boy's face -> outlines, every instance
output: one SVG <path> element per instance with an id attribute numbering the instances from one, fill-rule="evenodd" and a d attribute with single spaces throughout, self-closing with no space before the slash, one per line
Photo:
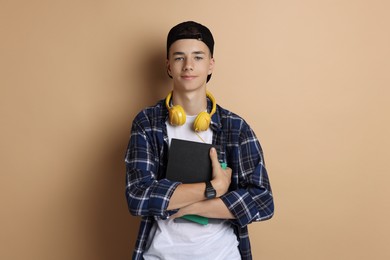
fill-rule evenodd
<path id="1" fill-rule="evenodd" d="M 200 40 L 192 39 L 184 39 L 176 41 L 171 45 L 167 62 L 167 67 L 168 73 L 172 76 L 174 83 L 174 89 L 178 90 L 180 89 L 189 91 L 204 87 L 206 84 L 207 76 L 212 73 L 214 65 L 214 60 L 211 56 L 210 51 L 206 44 Z"/>

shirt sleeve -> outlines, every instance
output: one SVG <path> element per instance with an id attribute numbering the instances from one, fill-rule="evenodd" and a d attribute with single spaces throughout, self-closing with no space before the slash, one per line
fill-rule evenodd
<path id="1" fill-rule="evenodd" d="M 153 216 L 157 219 L 165 219 L 176 211 L 166 211 L 170 198 L 176 188 L 180 183 L 176 182 L 172 182 L 164 178 L 159 180 L 157 177 L 159 164 L 159 152 L 151 137 L 153 133 L 140 124 L 135 120 L 132 127 L 130 139 L 127 150 L 125 159 L 126 167 L 126 196 L 130 213 L 136 216 Z"/>
<path id="2" fill-rule="evenodd" d="M 237 178 L 233 189 L 221 197 L 222 200 L 235 217 L 234 224 L 244 227 L 254 221 L 260 221 L 269 219 L 273 216 L 274 208 L 273 197 L 267 171 L 265 167 L 262 149 L 258 140 L 252 130 L 249 128 L 241 134 L 239 140 L 239 144 L 234 149 L 231 165 L 233 173 L 233 178 Z"/>

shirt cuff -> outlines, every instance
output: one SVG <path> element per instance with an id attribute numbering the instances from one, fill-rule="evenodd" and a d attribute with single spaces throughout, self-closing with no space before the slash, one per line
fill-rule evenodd
<path id="1" fill-rule="evenodd" d="M 149 202 L 149 212 L 153 215 L 157 217 L 162 219 L 166 219 L 173 213 L 172 211 L 168 211 L 166 210 L 169 204 L 170 199 L 173 193 L 177 187 L 180 183 L 181 182 L 172 182 L 166 179 L 165 179 L 158 181 L 158 183 L 151 192 Z"/>
<path id="2" fill-rule="evenodd" d="M 258 215 L 258 210 L 255 203 L 249 193 L 245 190 L 236 190 L 225 194 L 219 198 L 225 203 L 225 204 L 235 217 L 235 220 L 240 227 L 244 227 L 254 221 Z"/>

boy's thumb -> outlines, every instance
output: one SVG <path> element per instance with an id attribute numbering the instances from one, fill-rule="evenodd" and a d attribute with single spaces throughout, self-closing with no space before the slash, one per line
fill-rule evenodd
<path id="1" fill-rule="evenodd" d="M 213 146 L 210 150 L 210 158 L 214 167 L 215 164 L 219 164 L 217 153 L 215 148 Z"/>

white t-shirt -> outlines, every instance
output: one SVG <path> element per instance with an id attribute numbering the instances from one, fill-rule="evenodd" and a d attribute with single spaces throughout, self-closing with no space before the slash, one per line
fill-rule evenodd
<path id="1" fill-rule="evenodd" d="M 202 260 L 206 259 L 213 260 L 239 260 L 241 257 L 238 248 L 238 242 L 237 237 L 234 232 L 228 221 L 224 220 L 212 220 L 206 225 L 202 225 L 180 219 L 176 220 L 169 219 L 167 220 L 157 220 L 153 225 L 144 254 L 144 259 L 149 260 L 155 260 L 159 259 L 170 260 Z M 200 142 L 212 143 L 212 130 L 208 130 L 197 134 L 191 129 L 196 116 L 187 116 L 186 123 L 182 126 L 178 127 L 172 126 L 167 122 L 167 130 L 170 144 L 171 139 L 174 138 Z"/>

